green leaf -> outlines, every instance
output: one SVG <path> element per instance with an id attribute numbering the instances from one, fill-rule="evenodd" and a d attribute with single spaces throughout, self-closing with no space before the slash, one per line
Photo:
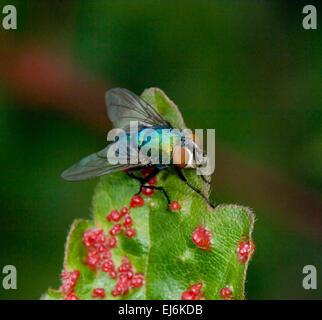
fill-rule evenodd
<path id="1" fill-rule="evenodd" d="M 152 198 L 144 196 L 145 204 L 141 207 L 131 208 L 130 212 L 136 234 L 133 238 L 126 237 L 124 232 L 116 236 L 118 243 L 111 251 L 116 269 L 122 262 L 122 257 L 127 256 L 135 271 L 143 274 L 145 278 L 145 285 L 138 289 L 130 289 L 127 294 L 117 296 L 117 299 L 181 299 L 182 293 L 188 290 L 191 285 L 202 282 L 202 295 L 204 299 L 221 299 L 220 290 L 228 285 L 232 290 L 232 298 L 243 299 L 245 294 L 245 281 L 247 268 L 251 253 L 244 262 L 240 262 L 236 249 L 241 241 L 250 241 L 252 253 L 253 245 L 251 236 L 255 217 L 248 208 L 235 205 L 221 205 L 213 209 L 195 192 L 179 179 L 174 169 L 170 168 L 159 173 L 157 177 L 157 186 L 163 186 L 171 199 L 179 202 L 181 209 L 176 211 L 169 210 L 166 199 L 162 192 L 156 190 Z M 85 262 L 87 251 L 82 241 L 84 231 L 93 228 L 102 229 L 107 236 L 114 223 L 107 221 L 107 215 L 114 209 L 118 210 L 130 204 L 132 196 L 139 191 L 139 182 L 122 172 L 101 177 L 96 188 L 93 199 L 93 221 L 78 220 L 72 226 L 67 241 L 65 253 L 64 269 L 68 271 L 79 270 L 80 276 L 74 288 L 75 293 L 79 299 L 91 299 L 94 288 L 105 288 L 105 299 L 116 299 L 110 294 L 117 284 L 117 279 L 111 279 L 108 273 L 98 270 L 93 271 Z M 142 97 L 152 105 L 176 128 L 183 129 L 185 125 L 179 110 L 160 89 L 152 88 L 143 92 Z M 209 249 L 203 250 L 192 241 L 192 234 L 198 226 L 204 227 L 211 232 L 211 244 Z M 208 196 L 210 187 L 191 169 L 185 169 L 184 173 L 188 181 Z M 60 299 L 64 295 L 59 291 L 50 290 L 42 298 L 47 299 Z"/>
<path id="2" fill-rule="evenodd" d="M 46 293 L 41 297 L 41 299 L 46 300 L 58 300 L 63 299 L 64 294 L 63 293 L 63 292 L 56 290 L 52 289 L 48 289 Z"/>

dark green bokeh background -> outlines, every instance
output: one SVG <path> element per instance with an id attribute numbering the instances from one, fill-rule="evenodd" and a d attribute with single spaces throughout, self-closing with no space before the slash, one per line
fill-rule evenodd
<path id="1" fill-rule="evenodd" d="M 85 75 L 109 89 L 110 85 L 125 87 L 139 94 L 146 88 L 154 86 L 161 88 L 180 108 L 188 126 L 192 128 L 216 128 L 217 155 L 223 150 L 231 150 L 236 163 L 243 163 L 286 179 L 290 186 L 297 186 L 309 198 L 319 202 L 322 188 L 321 76 L 322 64 L 321 56 L 322 42 L 320 29 L 307 31 L 302 28 L 304 2 L 224 1 L 21 1 L 9 1 L 16 6 L 18 13 L 18 31 L 4 31 L 0 25 L 0 50 L 9 50 L 21 58 L 32 46 L 50 48 L 50 54 L 59 60 L 63 54 L 76 70 L 84 71 L 84 89 L 87 83 Z M 7 55 L 0 55 L 0 126 L 1 130 L 0 239 L 0 271 L 5 264 L 14 264 L 18 271 L 18 290 L 6 291 L 0 287 L 0 299 L 37 299 L 50 286 L 58 288 L 63 258 L 64 243 L 69 226 L 75 218 L 89 218 L 92 193 L 96 180 L 72 184 L 60 179 L 60 172 L 82 157 L 101 148 L 105 142 L 105 135 L 94 121 L 80 121 L 77 116 L 78 108 L 63 113 L 58 110 L 68 109 L 68 102 L 49 98 L 48 107 L 33 94 L 26 95 L 24 81 L 29 85 L 33 80 L 26 79 L 25 72 L 15 65 L 15 72 L 10 72 Z M 274 185 L 267 187 L 267 198 L 257 192 L 267 181 L 245 179 L 246 190 L 234 187 L 234 178 L 230 176 L 231 188 L 216 185 L 216 174 L 226 165 L 223 161 L 216 164 L 214 196 L 217 202 L 239 203 L 253 208 L 257 217 L 254 235 L 256 251 L 249 268 L 246 289 L 248 299 L 294 299 L 321 298 L 321 225 L 315 225 L 313 233 L 301 223 L 312 218 L 321 221 L 321 212 L 311 212 L 310 202 L 302 211 L 303 217 L 275 210 L 281 200 L 279 192 Z M 316 265 L 318 272 L 318 290 L 305 291 L 302 286 L 302 268 L 308 264 Z M 89 103 L 88 110 L 98 111 Z M 47 89 L 37 88 L 40 95 Z M 70 88 L 71 97 L 78 95 Z M 0 1 L 1 10 L 6 1 Z M 259 200 L 254 203 L 248 201 L 255 198 Z"/>

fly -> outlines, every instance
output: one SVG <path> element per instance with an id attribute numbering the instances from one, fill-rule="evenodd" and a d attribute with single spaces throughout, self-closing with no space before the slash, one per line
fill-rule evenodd
<path id="1" fill-rule="evenodd" d="M 120 171 L 124 171 L 130 176 L 140 181 L 140 188 L 138 194 L 147 183 L 161 171 L 169 167 L 174 167 L 179 178 L 187 185 L 201 196 L 210 206 L 214 208 L 214 206 L 202 192 L 187 181 L 182 171 L 183 168 L 191 168 L 195 169 L 203 164 L 196 158 L 205 160 L 206 154 L 198 144 L 193 135 L 184 135 L 172 127 L 170 123 L 161 116 L 151 105 L 135 94 L 126 89 L 120 88 L 114 88 L 107 91 L 105 95 L 108 116 L 115 128 L 122 128 L 127 135 L 122 140 L 118 139 L 117 144 L 123 148 L 120 153 L 126 156 L 126 161 L 109 161 L 107 156 L 109 149 L 115 145 L 116 141 L 108 145 L 102 150 L 85 157 L 62 173 L 62 178 L 69 181 L 80 181 Z M 165 164 L 161 162 L 154 162 L 147 156 L 139 159 L 137 163 L 132 164 L 129 160 L 131 152 L 135 148 L 142 149 L 147 142 L 151 144 L 151 149 L 160 147 L 160 142 L 148 141 L 147 138 L 151 129 L 161 138 L 164 130 L 171 135 L 171 143 L 163 146 L 161 151 L 167 153 L 170 159 L 170 163 Z M 132 121 L 136 121 L 138 129 L 136 135 L 137 146 L 129 144 L 129 137 L 132 133 L 130 123 Z M 138 177 L 134 173 L 150 167 L 150 173 L 144 178 Z M 170 199 L 163 187 L 153 186 L 148 187 L 162 191 L 170 205 Z M 201 175 L 204 181 L 209 183 L 203 175 Z"/>

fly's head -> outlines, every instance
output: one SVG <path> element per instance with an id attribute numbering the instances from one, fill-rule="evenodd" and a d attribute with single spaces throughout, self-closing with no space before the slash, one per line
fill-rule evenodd
<path id="1" fill-rule="evenodd" d="M 197 136 L 192 134 L 188 134 L 183 136 L 182 143 L 174 147 L 173 154 L 173 161 L 176 166 L 180 168 L 191 168 L 195 169 L 206 166 L 207 162 L 207 153 L 203 149 L 199 140 Z"/>

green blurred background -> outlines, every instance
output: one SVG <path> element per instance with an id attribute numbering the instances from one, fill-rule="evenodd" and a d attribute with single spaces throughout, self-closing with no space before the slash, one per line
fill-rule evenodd
<path id="1" fill-rule="evenodd" d="M 104 92 L 114 86 L 125 87 L 139 94 L 146 88 L 154 86 L 161 88 L 180 108 L 189 128 L 216 128 L 216 167 L 213 193 L 216 203 L 239 203 L 253 208 L 257 218 L 254 233 L 256 251 L 248 271 L 246 290 L 248 299 L 321 299 L 322 235 L 322 162 L 321 101 L 322 39 L 320 29 L 306 31 L 302 27 L 304 1 L 103 1 L 30 1 L 9 1 L 16 6 L 18 14 L 18 30 L 6 31 L 0 26 L 0 126 L 1 130 L 0 239 L 0 270 L 7 264 L 16 265 L 18 272 L 18 289 L 6 291 L 0 287 L 0 299 L 38 299 L 49 286 L 58 288 L 63 259 L 65 238 L 70 225 L 75 218 L 89 218 L 92 192 L 97 180 L 70 184 L 60 178 L 60 173 L 82 157 L 104 147 L 106 131 L 110 128 L 104 104 Z M 304 290 L 302 286 L 302 268 L 309 264 L 316 266 L 318 273 L 318 290 Z M 0 10 L 8 2 L 0 0 Z"/>

